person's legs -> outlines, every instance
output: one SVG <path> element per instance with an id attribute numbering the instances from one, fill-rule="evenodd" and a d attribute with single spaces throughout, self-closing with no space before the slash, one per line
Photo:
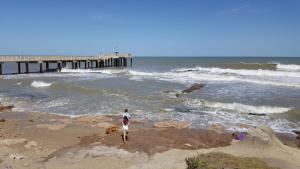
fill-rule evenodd
<path id="1" fill-rule="evenodd" d="M 125 137 L 128 142 L 129 140 L 128 136 L 129 134 L 128 133 L 130 132 L 126 131 L 126 137 Z"/>
<path id="2" fill-rule="evenodd" d="M 125 144 L 126 140 L 126 130 L 123 130 L 123 141 Z"/>

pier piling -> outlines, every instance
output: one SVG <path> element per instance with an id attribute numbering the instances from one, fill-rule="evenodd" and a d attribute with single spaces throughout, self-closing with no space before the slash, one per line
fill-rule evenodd
<path id="1" fill-rule="evenodd" d="M 43 62 L 39 62 L 40 72 L 41 73 L 43 73 Z"/>
<path id="2" fill-rule="evenodd" d="M 25 64 L 25 70 L 26 68 L 25 73 L 29 73 L 29 63 L 27 61 Z"/>
<path id="3" fill-rule="evenodd" d="M 49 72 L 49 62 L 48 61 L 44 62 L 46 63 L 46 72 Z"/>
<path id="4" fill-rule="evenodd" d="M 3 74 L 2 69 L 2 63 L 0 61 L 0 75 L 2 75 Z"/>
<path id="5" fill-rule="evenodd" d="M 57 67 L 60 72 L 62 68 L 61 66 L 61 62 L 57 62 Z"/>
<path id="6" fill-rule="evenodd" d="M 17 62 L 18 66 L 18 74 L 21 74 L 21 63 L 19 62 Z"/>

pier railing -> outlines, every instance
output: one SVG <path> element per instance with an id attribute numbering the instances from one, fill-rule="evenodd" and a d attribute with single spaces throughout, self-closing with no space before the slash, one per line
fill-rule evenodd
<path id="1" fill-rule="evenodd" d="M 101 55 L 93 56 L 62 56 L 51 56 L 45 55 L 39 56 L 21 55 L 0 55 L 0 62 L 29 62 L 48 61 L 71 61 L 90 60 L 103 60 L 113 58 L 132 58 L 132 55 L 130 54 L 99 54 Z"/>

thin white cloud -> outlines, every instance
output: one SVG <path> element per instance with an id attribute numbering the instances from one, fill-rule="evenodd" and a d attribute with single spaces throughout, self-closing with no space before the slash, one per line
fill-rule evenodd
<path id="1" fill-rule="evenodd" d="M 233 8 L 228 11 L 230 12 L 238 12 L 240 10 L 237 8 Z"/>
<path id="2" fill-rule="evenodd" d="M 251 7 L 247 4 L 245 4 L 239 7 L 233 8 L 227 11 L 230 13 L 238 12 L 246 8 L 247 8 Z"/>
<path id="3" fill-rule="evenodd" d="M 243 5 L 244 8 L 248 8 L 251 7 L 247 4 Z"/>
<path id="4" fill-rule="evenodd" d="M 91 19 L 101 21 L 99 20 L 104 20 L 104 16 L 102 15 L 91 15 L 90 17 Z"/>

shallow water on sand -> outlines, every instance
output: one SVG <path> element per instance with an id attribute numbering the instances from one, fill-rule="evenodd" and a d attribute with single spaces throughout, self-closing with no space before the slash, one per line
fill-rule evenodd
<path id="1" fill-rule="evenodd" d="M 124 108 L 128 108 L 135 118 L 154 120 L 175 119 L 188 122 L 191 127 L 201 128 L 211 124 L 221 124 L 233 130 L 243 130 L 242 124 L 255 125 L 264 123 L 279 132 L 290 132 L 294 129 L 300 129 L 300 58 L 219 58 L 176 58 L 172 57 L 164 58 L 149 58 L 135 57 L 133 67 L 113 69 L 76 70 L 64 69 L 60 72 L 47 73 L 41 74 L 5 75 L 0 78 L 0 101 L 6 103 L 15 103 L 17 111 L 34 111 L 56 113 L 68 115 L 97 114 L 119 114 Z M 204 83 L 205 87 L 192 93 L 176 95 L 194 83 Z M 5 73 L 12 73 L 17 66 L 13 64 L 4 65 Z M 250 116 L 249 113 L 266 114 L 266 116 Z"/>

